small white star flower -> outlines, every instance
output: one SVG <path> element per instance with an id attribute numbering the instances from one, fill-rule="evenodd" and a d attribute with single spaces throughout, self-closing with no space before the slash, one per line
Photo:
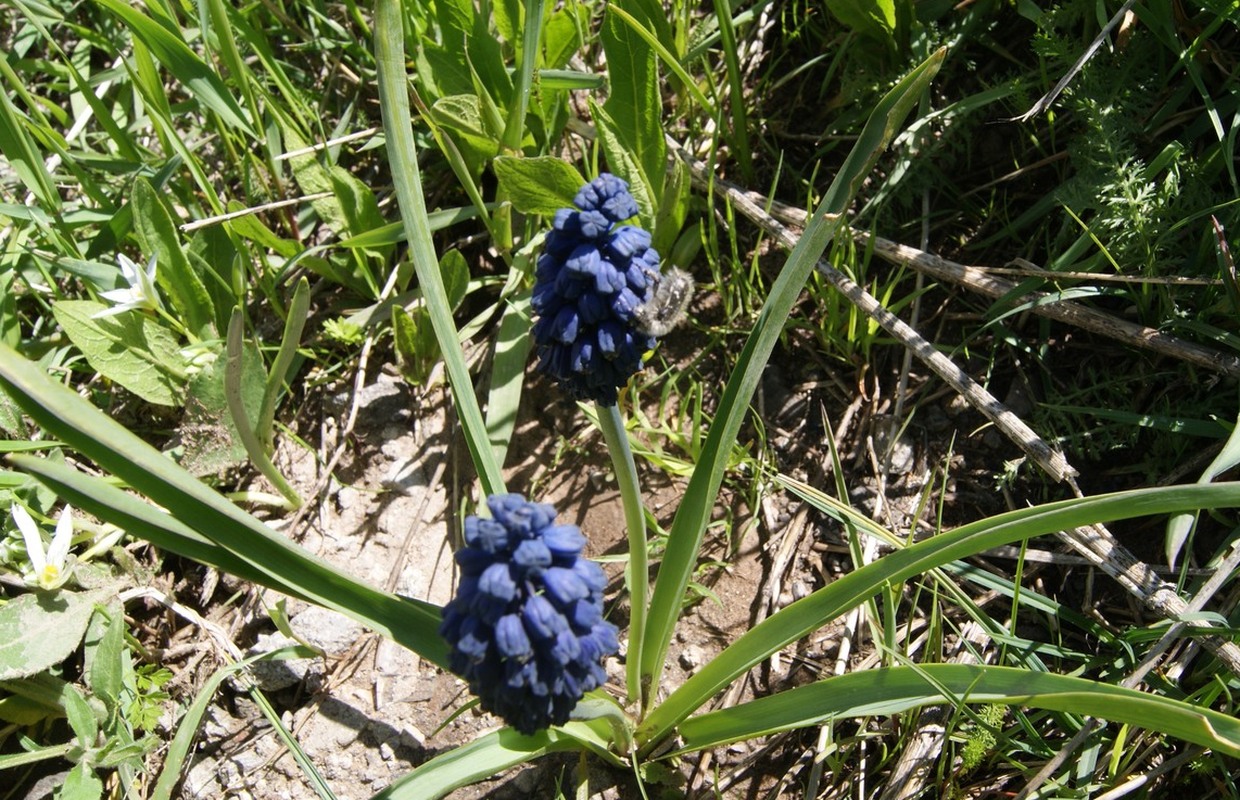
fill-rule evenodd
<path id="1" fill-rule="evenodd" d="M 72 510 L 66 505 L 60 515 L 50 547 L 45 550 L 42 536 L 36 524 L 24 507 L 13 503 L 11 507 L 11 517 L 23 536 L 31 569 L 22 576 L 27 584 L 49 591 L 57 589 L 64 585 L 71 573 L 67 563 L 73 533 Z"/>
<path id="2" fill-rule="evenodd" d="M 163 307 L 155 285 L 157 260 L 155 255 L 151 256 L 144 270 L 124 254 L 118 254 L 117 259 L 124 279 L 129 284 L 128 288 L 117 289 L 100 293 L 101 297 L 117 305 L 92 315 L 92 319 L 116 315 L 131 309 L 157 310 Z"/>

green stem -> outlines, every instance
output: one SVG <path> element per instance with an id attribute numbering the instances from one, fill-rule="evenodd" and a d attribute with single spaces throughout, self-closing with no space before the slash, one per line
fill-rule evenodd
<path id="1" fill-rule="evenodd" d="M 649 677 L 642 681 L 640 649 L 643 641 L 649 597 L 646 529 L 644 511 L 635 463 L 618 405 L 607 406 L 597 405 L 599 425 L 611 455 L 621 495 L 628 536 L 629 561 L 627 567 L 627 575 L 630 594 L 630 614 L 629 647 L 626 659 L 626 685 L 629 698 L 638 702 L 644 712 L 648 701 Z"/>

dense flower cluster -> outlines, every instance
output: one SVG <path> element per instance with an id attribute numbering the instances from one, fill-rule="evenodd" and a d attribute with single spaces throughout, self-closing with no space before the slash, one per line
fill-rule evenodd
<path id="1" fill-rule="evenodd" d="M 605 576 L 599 565 L 580 556 L 586 540 L 575 525 L 555 525 L 555 510 L 551 505 L 528 502 L 519 494 L 488 497 L 492 520 L 471 516 L 465 520 L 465 546 L 454 555 L 463 575 L 455 597 L 445 608 L 440 632 L 451 646 L 450 669 L 466 680 L 484 709 L 498 716 L 526 736 L 554 724 L 564 724 L 583 694 L 606 682 L 602 659 L 618 651 L 617 628 L 602 618 Z"/>
<path id="2" fill-rule="evenodd" d="M 659 255 L 651 246 L 650 233 L 632 225 L 617 224 L 636 215 L 638 209 L 625 181 L 606 172 L 584 186 L 574 199 L 575 207 L 558 210 L 537 265 L 531 306 L 539 317 L 532 329 L 540 357 L 539 369 L 557 379 L 576 398 L 614 406 L 618 390 L 643 366 L 642 355 L 655 346 L 655 338 L 637 328 L 633 312 L 648 301 L 659 276 Z"/>

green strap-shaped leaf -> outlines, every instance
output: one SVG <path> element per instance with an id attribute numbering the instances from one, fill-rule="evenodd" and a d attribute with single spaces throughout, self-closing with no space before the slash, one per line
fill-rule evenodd
<path id="1" fill-rule="evenodd" d="M 532 736 L 523 736 L 507 728 L 487 734 L 468 744 L 450 750 L 434 758 L 373 796 L 371 800 L 435 800 L 446 795 L 454 789 L 494 776 L 507 769 L 554 752 L 576 751 L 587 748 L 614 766 L 622 766 L 621 762 L 607 750 L 606 743 L 593 728 L 602 726 L 598 723 L 571 722 L 561 728 L 544 729 Z"/>
<path id="2" fill-rule="evenodd" d="M 678 729 L 684 743 L 677 753 L 695 751 L 839 718 L 893 714 L 941 702 L 994 703 L 1084 714 L 1155 731 L 1235 757 L 1240 756 L 1240 719 L 1185 702 L 1085 679 L 1008 667 L 949 664 L 930 664 L 857 672 L 825 680 L 688 720 Z"/>
<path id="3" fill-rule="evenodd" d="M 650 746 L 662 740 L 676 726 L 722 689 L 774 652 L 845 613 L 889 586 L 994 547 L 1046 533 L 1107 521 L 1196 509 L 1240 506 L 1240 483 L 1145 488 L 1095 497 L 1074 499 L 1010 512 L 966 525 L 897 551 L 844 576 L 812 594 L 784 608 L 745 633 L 677 689 L 649 715 L 638 732 L 639 742 Z"/>
<path id="4" fill-rule="evenodd" d="M 377 0 L 375 17 L 375 44 L 382 118 L 395 189 L 410 248 L 410 254 L 440 348 L 468 449 L 486 495 L 505 492 L 502 474 L 487 437 L 487 431 L 449 309 L 449 303 L 435 252 L 421 184 L 416 149 L 411 127 L 401 5 L 400 0 Z"/>
<path id="5" fill-rule="evenodd" d="M 642 655 L 642 676 L 647 685 L 657 685 L 688 582 L 695 568 L 704 530 L 709 521 L 730 454 L 753 394 L 791 310 L 815 264 L 844 220 L 833 216 L 846 211 L 861 184 L 943 62 L 947 50 L 941 49 L 907 76 L 880 101 L 774 284 L 726 387 L 702 453 L 673 522 L 665 556 L 657 576 Z M 689 712 L 678 708 L 672 715 Z"/>

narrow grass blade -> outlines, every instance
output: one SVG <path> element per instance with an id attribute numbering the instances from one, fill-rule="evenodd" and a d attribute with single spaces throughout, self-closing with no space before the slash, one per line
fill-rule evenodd
<path id="1" fill-rule="evenodd" d="M 520 62 L 517 66 L 513 100 L 501 139 L 502 148 L 511 153 L 520 153 L 522 140 L 525 132 L 525 119 L 528 106 L 533 78 L 541 50 L 540 43 L 543 19 L 544 0 L 526 0 L 524 4 L 524 21 Z"/>
<path id="2" fill-rule="evenodd" d="M 421 184 L 415 144 L 412 132 L 405 59 L 403 14 L 400 0 L 377 0 L 374 26 L 380 100 L 384 131 L 394 184 L 410 248 L 410 254 L 440 348 L 465 439 L 484 491 L 487 495 L 505 493 L 501 469 L 495 458 L 449 309 L 449 304 L 435 253 Z"/>
<path id="3" fill-rule="evenodd" d="M 97 0 L 122 21 L 133 33 L 187 90 L 224 121 L 228 126 L 239 130 L 254 138 L 256 133 L 218 74 L 195 54 L 183 40 L 152 18 L 117 0 Z"/>
<path id="4" fill-rule="evenodd" d="M 180 778 L 181 771 L 188 757 L 202 719 L 224 680 L 249 666 L 254 662 L 270 655 L 263 653 L 220 668 L 207 679 L 182 717 L 168 749 L 160 775 L 150 795 L 151 800 L 169 800 Z"/>
<path id="5" fill-rule="evenodd" d="M 679 729 L 684 744 L 676 753 L 690 752 L 844 717 L 888 715 L 943 702 L 996 703 L 1083 714 L 1141 727 L 1215 750 L 1233 757 L 1240 756 L 1240 719 L 1176 700 L 1085 679 L 1007 667 L 948 664 L 931 664 L 858 672 L 832 678 L 688 720 Z"/>
<path id="6" fill-rule="evenodd" d="M 748 123 L 738 47 L 731 17 L 731 3 L 727 0 L 714 0 L 715 15 L 718 22 L 722 45 L 722 52 L 726 63 L 732 116 L 732 150 L 737 158 L 745 183 L 752 183 L 753 172 L 747 128 Z"/>
<path id="7" fill-rule="evenodd" d="M 300 597 L 346 614 L 438 664 L 446 664 L 446 645 L 437 633 L 438 615 L 431 607 L 374 589 L 325 563 L 224 499 L 141 439 L 69 389 L 50 379 L 37 365 L 26 360 L 6 346 L 0 344 L 0 386 L 41 427 L 157 503 L 194 532 L 249 564 L 253 570 L 268 577 L 260 581 L 272 585 L 287 585 Z M 122 524 L 102 508 L 101 518 Z"/>
<path id="8" fill-rule="evenodd" d="M 8 92 L 0 92 L 0 150 L 26 188 L 31 191 L 45 209 L 54 212 L 60 209 L 60 198 L 55 188 L 54 181 L 47 169 L 33 139 L 25 129 L 23 116 L 13 104 Z"/>
<path id="9" fill-rule="evenodd" d="M 453 790 L 496 775 L 511 767 L 528 763 L 550 753 L 580 750 L 586 741 L 598 739 L 586 724 L 571 723 L 562 729 L 552 728 L 527 737 L 507 728 L 487 734 L 468 744 L 450 750 L 432 759 L 373 796 L 371 800 L 432 800 L 443 797 Z M 589 748 L 602 756 L 606 753 L 596 746 Z M 615 757 L 608 754 L 607 760 L 617 765 Z"/>
<path id="10" fill-rule="evenodd" d="M 1240 482 L 1219 484 L 1148 488 L 1089 498 L 1074 499 L 1011 512 L 978 521 L 892 553 L 841 578 L 771 616 L 740 637 L 668 697 L 647 718 L 638 733 L 639 743 L 655 744 L 715 694 L 771 654 L 874 596 L 883 588 L 988 549 L 1038 535 L 1113 520 L 1199 509 L 1240 506 Z"/>
<path id="11" fill-rule="evenodd" d="M 1208 483 L 1218 476 L 1240 464 L 1240 418 L 1238 418 L 1223 448 L 1198 479 L 1199 483 Z M 1172 517 L 1168 522 L 1165 539 L 1165 549 L 1168 566 L 1175 567 L 1181 550 L 1186 542 L 1196 521 L 1196 514 L 1183 514 Z"/>
<path id="12" fill-rule="evenodd" d="M 728 382 L 699 461 L 674 520 L 669 536 L 667 551 L 656 580 L 643 650 L 642 677 L 654 684 L 663 666 L 671 637 L 696 560 L 731 451 L 753 393 L 792 308 L 817 260 L 844 221 L 844 217 L 830 217 L 844 212 L 881 153 L 947 56 L 944 48 L 910 73 L 879 103 L 775 283 Z"/>

